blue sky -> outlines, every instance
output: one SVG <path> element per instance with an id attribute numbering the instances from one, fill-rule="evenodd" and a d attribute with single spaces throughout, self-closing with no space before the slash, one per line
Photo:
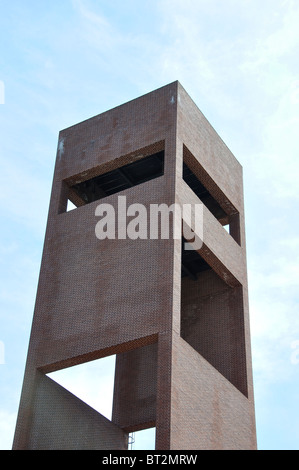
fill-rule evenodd
<path id="1" fill-rule="evenodd" d="M 298 214 L 299 34 L 299 3 L 295 0 L 125 0 L 68 0 L 47 2 L 34 0 L 0 0 L 0 155 L 1 161 L 0 184 L 1 236 L 0 321 L 0 449 L 11 448 L 22 383 L 38 278 L 59 130 L 60 130 L 178 79 L 243 166 L 244 173 L 250 306 L 258 443 L 260 449 L 299 450 L 299 326 L 298 303 L 299 253 Z"/>

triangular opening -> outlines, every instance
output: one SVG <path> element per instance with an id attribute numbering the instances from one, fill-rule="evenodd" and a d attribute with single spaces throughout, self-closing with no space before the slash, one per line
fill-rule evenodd
<path id="1" fill-rule="evenodd" d="M 99 359 L 47 374 L 53 380 L 100 413 L 111 421 L 112 411 L 115 367 L 115 356 L 109 356 L 104 358 Z"/>
<path id="2" fill-rule="evenodd" d="M 66 212 L 68 212 L 77 208 L 77 206 L 71 202 L 68 198 L 67 203 L 67 207 Z"/>

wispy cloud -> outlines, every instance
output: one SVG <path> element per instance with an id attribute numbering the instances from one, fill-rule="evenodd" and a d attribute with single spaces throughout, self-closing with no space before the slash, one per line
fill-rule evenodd
<path id="1" fill-rule="evenodd" d="M 72 3 L 75 10 L 79 15 L 81 19 L 80 30 L 80 36 L 86 40 L 90 45 L 92 49 L 100 50 L 100 49 L 108 54 L 114 49 L 115 45 L 119 43 L 122 37 L 121 32 L 115 28 L 113 26 L 104 15 L 100 14 L 100 12 L 95 10 L 86 0 L 72 0 Z"/>
<path id="2" fill-rule="evenodd" d="M 0 19 L 6 36 L 6 49 L 2 53 L 5 87 L 5 104 L 1 106 L 1 125 L 5 138 L 1 141 L 2 161 L 0 206 L 5 223 L 2 235 L 1 261 L 6 268 L 10 258 L 10 268 L 3 275 L 1 298 L 11 315 L 11 323 L 6 326 L 15 330 L 21 302 L 25 298 L 25 311 L 20 312 L 20 325 L 34 301 L 34 290 L 38 273 L 37 251 L 41 250 L 47 212 L 58 131 L 66 127 L 176 79 L 180 81 L 244 166 L 251 319 L 255 376 L 260 397 L 278 384 L 297 383 L 298 367 L 290 362 L 292 341 L 299 340 L 297 284 L 298 274 L 298 224 L 296 218 L 297 209 L 299 73 L 297 56 L 298 42 L 299 4 L 293 0 L 208 0 L 160 0 L 148 2 L 97 2 L 93 0 L 71 0 L 45 8 L 41 2 L 33 9 L 21 2 L 12 2 L 9 13 Z M 12 414 L 0 412 L 2 435 L 6 433 L 5 423 L 12 423 Z M 259 399 L 263 407 L 267 400 Z M 19 233 L 11 234 L 17 228 Z"/>
<path id="3" fill-rule="evenodd" d="M 266 407 L 269 395 L 276 386 L 296 387 L 298 370 L 291 361 L 292 341 L 299 339 L 298 304 L 298 223 L 296 219 L 298 196 L 298 141 L 299 73 L 297 55 L 299 43 L 298 29 L 299 15 L 299 4 L 292 1 L 239 2 L 232 0 L 225 2 L 216 1 L 164 0 L 160 3 L 164 33 L 169 38 L 160 56 L 162 72 L 166 78 L 174 71 L 203 111 L 215 126 L 228 145 L 233 144 L 236 156 L 244 166 L 247 223 L 250 307 L 252 331 L 253 360 L 258 409 Z M 276 402 L 271 405 L 278 406 L 279 396 L 274 395 Z M 296 419 L 295 413 L 290 420 Z"/>

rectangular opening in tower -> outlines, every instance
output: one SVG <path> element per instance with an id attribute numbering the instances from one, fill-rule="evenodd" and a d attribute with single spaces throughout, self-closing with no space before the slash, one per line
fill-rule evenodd
<path id="1" fill-rule="evenodd" d="M 88 204 L 114 194 L 164 175 L 164 152 L 163 150 L 142 158 L 135 161 L 94 177 L 69 186 L 68 193 L 68 203 L 67 207 L 70 207 L 70 200 L 72 204 L 70 208 L 74 209 L 76 207 Z"/>
<path id="2" fill-rule="evenodd" d="M 214 216 L 218 220 L 219 220 L 222 225 L 228 225 L 228 217 L 226 213 L 205 187 L 187 165 L 184 161 L 183 166 L 183 179 L 193 191 L 206 206 Z"/>
<path id="3" fill-rule="evenodd" d="M 112 420 L 126 432 L 131 433 L 147 429 L 154 428 L 156 424 L 156 409 L 157 375 L 158 343 L 156 342 L 117 355 L 116 361 L 114 395 Z"/>
<path id="4" fill-rule="evenodd" d="M 56 385 L 56 390 L 64 390 L 70 393 L 64 395 L 72 407 L 72 399 L 77 406 L 71 416 L 63 416 L 64 411 L 53 397 L 51 405 L 53 409 L 60 409 L 56 416 L 52 415 L 51 419 L 56 421 L 57 428 L 61 433 L 62 425 L 76 420 L 76 409 L 82 407 L 82 411 L 91 409 L 94 416 L 99 412 L 99 419 L 104 423 L 103 434 L 109 429 L 109 423 L 118 428 L 129 438 L 129 449 L 136 450 L 155 450 L 157 369 L 158 344 L 156 336 L 137 339 L 133 348 L 126 343 L 117 346 L 118 353 L 81 363 L 78 357 L 78 364 L 60 369 L 58 364 L 49 366 L 42 370 Z M 97 444 L 101 449 L 106 449 L 105 439 Z M 45 416 L 47 412 L 47 403 L 42 403 L 42 409 Z M 44 420 L 41 427 L 46 426 L 46 420 Z M 64 439 L 56 435 L 55 440 Z M 70 445 L 81 445 L 72 442 Z M 65 402 L 65 408 L 69 407 Z M 50 367 L 50 372 L 46 371 Z M 55 367 L 55 371 L 51 370 Z"/>
<path id="5" fill-rule="evenodd" d="M 239 213 L 227 199 L 224 204 L 221 205 L 207 188 L 203 181 L 195 173 L 195 169 L 193 172 L 193 167 L 197 169 L 199 174 L 204 174 L 204 171 L 189 150 L 184 145 L 183 152 L 184 157 L 183 160 L 183 179 L 190 188 L 219 222 L 239 245 L 241 245 Z M 228 210 L 224 210 L 222 207 L 229 208 Z"/>
<path id="6" fill-rule="evenodd" d="M 154 427 L 146 429 L 130 433 L 129 438 L 128 449 L 133 451 L 138 450 L 155 450 L 156 429 L 157 428 Z"/>
<path id="7" fill-rule="evenodd" d="M 182 278 L 187 277 L 195 281 L 197 280 L 199 273 L 200 273 L 206 270 L 211 269 L 207 262 L 202 258 L 198 252 L 193 249 L 190 249 L 190 245 L 188 250 L 184 249 L 186 242 L 183 237 L 182 242 L 182 253 L 181 272 Z"/>
<path id="8" fill-rule="evenodd" d="M 241 286 L 233 288 L 226 284 L 197 252 L 189 249 L 184 250 L 184 239 L 182 245 L 181 270 L 181 337 L 201 355 L 242 393 L 247 397 L 247 383 L 246 360 L 244 326 L 243 317 L 243 292 Z"/>

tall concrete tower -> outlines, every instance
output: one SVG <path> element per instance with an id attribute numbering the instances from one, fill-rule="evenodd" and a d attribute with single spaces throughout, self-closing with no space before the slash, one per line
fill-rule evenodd
<path id="1" fill-rule="evenodd" d="M 242 174 L 242 167 L 179 83 L 175 82 L 64 130 L 60 134 L 35 308 L 13 449 L 126 449 L 129 432 L 156 426 L 156 449 L 256 449 L 256 440 L 248 305 Z M 48 373 L 108 356 L 116 353 L 116 361 L 112 419 L 108 420 L 48 377 Z M 130 238 L 120 223 L 133 218 L 125 209 L 137 203 L 148 209 L 152 206 L 174 207 L 169 237 L 138 236 Z M 99 237 L 96 233 L 99 212 L 108 205 L 115 209 L 115 236 Z M 182 205 L 201 206 L 202 230 L 198 233 L 194 219 L 189 221 L 177 212 Z M 189 224 L 194 233 L 187 250 L 182 229 Z M 68 200 L 77 207 L 68 212 Z M 195 239 L 203 241 L 200 245 L 190 243 Z M 177 229 L 182 236 L 172 236 Z"/>

